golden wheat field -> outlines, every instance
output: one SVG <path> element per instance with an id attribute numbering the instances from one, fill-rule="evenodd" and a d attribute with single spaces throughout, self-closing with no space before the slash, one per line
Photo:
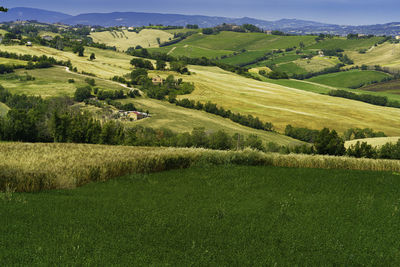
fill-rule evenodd
<path id="1" fill-rule="evenodd" d="M 122 76 L 128 73 L 132 70 L 132 66 L 130 65 L 130 61 L 133 57 L 126 54 L 117 52 L 110 50 L 105 50 L 89 47 L 85 47 L 84 57 L 80 57 L 76 54 L 66 51 L 62 51 L 48 47 L 34 45 L 31 47 L 21 45 L 15 46 L 10 46 L 0 45 L 0 51 L 5 51 L 20 54 L 27 54 L 40 56 L 45 55 L 53 57 L 58 60 L 66 61 L 70 60 L 73 66 L 77 68 L 79 72 L 86 71 L 84 72 L 92 73 L 101 78 L 108 79 L 116 75 Z M 97 59 L 92 61 L 89 58 L 91 53 L 95 53 Z"/>
<path id="2" fill-rule="evenodd" d="M 220 69 L 215 67 L 190 66 L 190 70 L 195 74 L 183 77 L 187 81 L 194 82 L 196 89 L 191 95 L 180 96 L 180 98 L 188 98 L 204 102 L 210 101 L 233 111 L 260 117 L 264 121 L 271 121 L 279 131 L 283 131 L 287 124 L 300 127 L 307 127 L 313 129 L 320 129 L 324 127 L 335 129 L 339 132 L 343 132 L 347 129 L 356 127 L 363 128 L 371 128 L 384 132 L 388 135 L 395 136 L 400 135 L 400 109 L 382 107 L 351 100 L 323 95 L 265 82 L 245 78 Z"/>
<path id="3" fill-rule="evenodd" d="M 374 147 L 380 147 L 388 143 L 397 143 L 400 139 L 400 137 L 380 137 L 376 138 L 372 138 L 358 139 L 345 142 L 346 149 L 352 145 L 354 145 L 358 142 L 362 143 L 365 142 L 373 146 Z"/>
<path id="4" fill-rule="evenodd" d="M 69 189 L 94 181 L 103 181 L 129 174 L 144 172 L 154 172 L 180 168 L 187 168 L 196 164 L 231 164 L 254 165 L 264 165 L 284 167 L 303 168 L 343 169 L 382 171 L 400 171 L 400 161 L 361 159 L 341 157 L 298 155 L 291 155 L 269 154 L 251 150 L 235 151 L 223 151 L 189 148 L 162 148 L 113 146 L 74 144 L 8 143 L 0 143 L 0 190 L 13 190 L 21 192 L 30 192 L 60 188 Z"/>
<path id="5" fill-rule="evenodd" d="M 135 47 L 139 45 L 144 48 L 150 48 L 159 47 L 159 44 L 167 41 L 174 38 L 173 34 L 161 30 L 151 29 L 143 29 L 138 33 L 125 30 L 115 31 L 94 32 L 89 35 L 94 41 L 99 43 L 103 43 L 109 46 L 116 46 L 118 50 L 126 50 L 131 47 Z"/>

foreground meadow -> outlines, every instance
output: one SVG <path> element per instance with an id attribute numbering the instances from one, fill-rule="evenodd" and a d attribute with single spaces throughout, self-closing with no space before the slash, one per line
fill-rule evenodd
<path id="1" fill-rule="evenodd" d="M 400 190 L 400 176 L 385 172 L 368 172 L 341 170 L 296 169 L 267 167 L 224 166 L 204 166 L 184 170 L 178 170 L 146 175 L 138 174 L 102 183 L 96 183 L 73 190 L 59 190 L 34 194 L 9 193 L 0 195 L 0 216 L 2 223 L 0 230 L 0 261 L 3 266 L 20 265 L 40 266 L 49 265 L 74 265 L 195 266 L 368 266 L 396 266 L 400 264 L 399 246 Z"/>

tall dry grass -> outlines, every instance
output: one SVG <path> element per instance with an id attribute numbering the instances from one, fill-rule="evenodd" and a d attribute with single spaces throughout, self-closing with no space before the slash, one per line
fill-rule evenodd
<path id="1" fill-rule="evenodd" d="M 136 147 L 92 145 L 74 144 L 42 144 L 20 143 L 0 143 L 0 190 L 10 189 L 20 192 L 32 192 L 44 190 L 74 188 L 93 181 L 103 181 L 129 174 L 135 173 L 154 172 L 180 168 L 187 168 L 196 164 L 227 164 L 260 165 L 301 168 L 347 169 L 358 170 L 385 171 L 400 171 L 400 161 L 361 159 L 338 157 L 302 155 L 291 155 L 269 154 L 251 150 L 237 151 L 217 151 L 202 149 Z"/>

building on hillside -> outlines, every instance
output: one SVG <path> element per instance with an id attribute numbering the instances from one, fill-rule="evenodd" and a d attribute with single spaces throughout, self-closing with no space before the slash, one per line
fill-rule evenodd
<path id="1" fill-rule="evenodd" d="M 150 117 L 151 116 L 147 113 L 136 111 L 125 111 L 121 110 L 117 113 L 119 113 L 119 117 L 124 120 L 128 120 L 135 121 L 142 120 L 142 119 Z"/>
<path id="2" fill-rule="evenodd" d="M 358 34 L 359 39 L 361 37 L 365 37 L 367 35 L 363 34 Z"/>
<path id="3" fill-rule="evenodd" d="M 266 30 L 263 32 L 269 35 L 272 35 L 272 31 L 270 30 Z"/>
<path id="4" fill-rule="evenodd" d="M 322 57 L 324 57 L 324 53 L 321 49 L 319 52 L 319 56 Z"/>
<path id="5" fill-rule="evenodd" d="M 395 36 L 396 40 L 400 40 L 400 35 L 396 35 L 398 36 Z"/>
<path id="6" fill-rule="evenodd" d="M 91 28 L 91 32 L 95 32 L 97 30 L 95 28 Z"/>
<path id="7" fill-rule="evenodd" d="M 30 46 L 28 47 L 32 46 L 32 42 L 28 41 L 26 44 L 26 46 Z"/>
<path id="8" fill-rule="evenodd" d="M 53 37 L 48 35 L 44 35 L 43 37 L 42 35 L 42 39 L 46 40 L 47 41 L 52 41 L 54 38 Z"/>
<path id="9" fill-rule="evenodd" d="M 128 28 L 129 31 L 133 31 L 135 28 L 131 26 L 131 27 Z"/>
<path id="10" fill-rule="evenodd" d="M 152 78 L 152 82 L 154 85 L 158 85 L 163 84 L 163 79 L 159 76 L 158 75 Z"/>

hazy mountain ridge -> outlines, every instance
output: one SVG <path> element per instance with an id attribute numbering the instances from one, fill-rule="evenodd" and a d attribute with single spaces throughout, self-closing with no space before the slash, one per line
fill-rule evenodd
<path id="1" fill-rule="evenodd" d="M 241 25 L 246 23 L 253 24 L 265 30 L 277 30 L 299 34 L 322 33 L 340 34 L 357 33 L 380 35 L 400 35 L 400 22 L 395 22 L 384 24 L 366 25 L 358 26 L 329 24 L 311 21 L 295 19 L 282 19 L 275 21 L 268 21 L 246 17 L 240 18 L 232 18 L 212 16 L 194 15 L 170 14 L 135 12 L 90 13 L 82 14 L 74 16 L 63 13 L 31 8 L 11 8 L 8 13 L 0 14 L 0 21 L 3 22 L 21 20 L 36 20 L 41 22 L 54 23 L 59 22 L 70 25 L 75 25 L 79 24 L 88 25 L 97 25 L 106 27 L 115 26 L 146 26 L 150 24 L 157 25 L 157 24 L 179 26 L 185 26 L 188 24 L 196 24 L 203 28 L 208 27 L 213 27 L 224 23 L 228 23 Z"/>

